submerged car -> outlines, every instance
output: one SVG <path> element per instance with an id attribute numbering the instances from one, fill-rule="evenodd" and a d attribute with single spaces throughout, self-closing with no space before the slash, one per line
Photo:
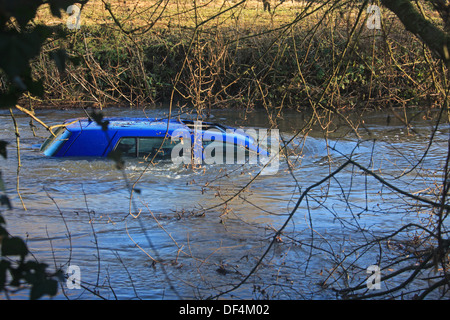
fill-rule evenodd
<path id="1" fill-rule="evenodd" d="M 206 161 L 212 157 L 217 161 L 220 157 L 233 153 L 234 158 L 243 149 L 246 155 L 253 154 L 267 157 L 267 151 L 259 146 L 255 138 L 241 130 L 213 123 L 189 120 L 169 119 L 129 118 L 106 118 L 107 128 L 88 118 L 78 118 L 65 121 L 41 146 L 41 150 L 46 156 L 55 157 L 106 157 L 112 153 L 118 153 L 123 157 L 140 157 L 152 160 L 170 159 L 187 162 L 193 156 L 202 161 Z"/>

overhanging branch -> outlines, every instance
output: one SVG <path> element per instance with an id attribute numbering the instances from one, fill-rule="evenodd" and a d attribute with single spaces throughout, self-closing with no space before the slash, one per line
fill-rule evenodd
<path id="1" fill-rule="evenodd" d="M 432 51 L 436 53 L 443 62 L 448 66 L 450 66 L 450 56 L 449 52 L 450 48 L 450 36 L 444 31 L 428 20 L 417 11 L 410 0 L 381 0 L 382 4 L 394 13 L 401 21 L 407 30 L 420 38 Z"/>

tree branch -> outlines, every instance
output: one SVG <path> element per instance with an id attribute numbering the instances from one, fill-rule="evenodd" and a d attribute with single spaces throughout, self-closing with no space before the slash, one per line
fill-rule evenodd
<path id="1" fill-rule="evenodd" d="M 417 11 L 410 0 L 381 0 L 382 4 L 394 13 L 401 21 L 407 30 L 420 38 L 432 51 L 437 54 L 442 61 L 448 66 L 450 66 L 450 56 L 449 52 L 450 44 L 450 36 L 444 31 L 428 20 Z"/>

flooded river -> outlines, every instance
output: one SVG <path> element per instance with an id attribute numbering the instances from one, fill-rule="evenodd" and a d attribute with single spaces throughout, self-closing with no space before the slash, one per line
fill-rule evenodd
<path id="1" fill-rule="evenodd" d="M 109 160 L 59 159 L 44 157 L 37 148 L 49 133 L 34 120 L 34 133 L 30 126 L 30 118 L 16 110 L 15 115 L 20 131 L 20 154 L 22 166 L 18 177 L 21 200 L 17 192 L 17 159 L 13 120 L 7 110 L 0 113 L 0 139 L 8 141 L 8 160 L 2 160 L 1 168 L 8 195 L 12 200 L 13 210 L 2 210 L 10 232 L 25 239 L 35 258 L 48 264 L 51 269 L 60 268 L 65 272 L 70 265 L 78 267 L 82 287 L 72 288 L 62 281 L 56 299 L 203 299 L 217 296 L 241 299 L 336 299 L 333 285 L 344 286 L 335 267 L 351 247 L 412 222 L 420 223 L 427 210 L 412 211 L 407 200 L 351 165 L 323 183 L 312 189 L 288 222 L 281 235 L 266 254 L 275 234 L 289 218 L 302 192 L 334 171 L 350 157 L 406 192 L 434 195 L 432 189 L 441 182 L 450 130 L 446 124 L 439 127 L 430 146 L 429 139 L 436 122 L 421 115 L 415 117 L 410 128 L 386 113 L 367 114 L 364 125 L 355 132 L 344 123 L 326 137 L 320 129 L 296 137 L 289 146 L 290 156 L 281 158 L 276 172 L 255 177 L 262 168 L 258 165 L 207 165 L 195 170 L 168 162 L 152 166 L 138 160 L 126 162 L 125 171 L 117 170 Z M 267 117 L 264 113 L 237 111 L 215 110 L 214 121 L 237 127 L 268 128 Z M 289 140 L 303 126 L 308 117 L 298 113 L 286 113 L 278 122 L 278 127 L 284 139 Z M 48 125 L 60 124 L 65 119 L 86 116 L 82 110 L 38 110 L 35 114 Z M 349 256 L 347 260 L 356 261 L 361 268 L 346 269 L 348 282 L 359 274 L 366 275 L 364 268 L 377 263 L 379 248 L 358 257 Z M 162 109 L 133 110 L 129 109 L 105 109 L 104 114 L 113 116 L 162 117 L 166 112 Z M 17 292 L 12 298 L 27 298 L 26 290 Z M 131 197 L 129 186 L 134 184 L 136 188 Z M 429 146 L 424 162 L 419 161 Z"/>

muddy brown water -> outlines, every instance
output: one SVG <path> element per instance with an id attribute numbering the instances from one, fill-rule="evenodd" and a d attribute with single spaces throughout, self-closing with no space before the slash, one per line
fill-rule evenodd
<path id="1" fill-rule="evenodd" d="M 35 135 L 30 128 L 28 117 L 15 111 L 19 127 L 21 147 L 20 192 L 26 209 L 25 211 L 16 192 L 17 160 L 13 122 L 8 111 L 0 114 L 0 139 L 8 141 L 8 160 L 2 160 L 1 169 L 7 192 L 13 203 L 13 210 L 2 210 L 9 232 L 25 238 L 35 258 L 48 264 L 52 269 L 78 265 L 83 289 L 71 289 L 62 281 L 56 299 L 204 299 L 226 291 L 239 284 L 255 266 L 271 242 L 275 231 L 283 225 L 303 190 L 327 176 L 350 156 L 405 190 L 414 192 L 431 188 L 442 179 L 441 171 L 446 155 L 449 130 L 448 125 L 440 125 L 425 159 L 414 171 L 398 178 L 405 170 L 416 165 L 426 150 L 435 121 L 418 116 L 409 129 L 396 120 L 387 121 L 386 113 L 369 113 L 365 120 L 365 127 L 358 130 L 359 137 L 344 124 L 325 139 L 321 130 L 311 132 L 305 140 L 300 135 L 289 147 L 305 146 L 287 159 L 292 163 L 291 170 L 283 156 L 275 172 L 258 177 L 248 188 L 225 205 L 224 201 L 237 194 L 262 168 L 258 165 L 208 165 L 196 170 L 168 162 L 149 167 L 140 160 L 128 161 L 124 172 L 116 170 L 112 162 L 104 159 L 57 159 L 44 157 L 37 148 L 48 133 L 35 122 Z M 320 286 L 336 263 L 336 258 L 347 245 L 365 241 L 367 236 L 362 230 L 370 230 L 370 235 L 387 232 L 419 218 L 417 213 L 409 212 L 403 200 L 376 181 L 350 166 L 328 182 L 314 189 L 308 199 L 299 206 L 281 238 L 271 249 L 256 272 L 243 284 L 222 297 L 244 299 L 335 299 L 336 295 L 331 289 Z M 243 111 L 214 110 L 214 121 L 233 126 L 268 128 L 267 117 L 262 111 L 246 115 Z M 302 126 L 307 116 L 293 112 L 284 114 L 278 122 L 281 134 L 288 140 Z M 39 110 L 35 113 L 49 125 L 59 124 L 66 119 L 86 116 L 81 110 Z M 167 109 L 127 110 L 111 108 L 103 111 L 106 115 L 162 117 Z M 373 264 L 377 251 L 358 262 L 362 266 Z M 134 193 L 131 200 L 127 185 L 135 183 L 141 193 Z M 26 289 L 14 294 L 13 298 L 27 298 Z"/>

